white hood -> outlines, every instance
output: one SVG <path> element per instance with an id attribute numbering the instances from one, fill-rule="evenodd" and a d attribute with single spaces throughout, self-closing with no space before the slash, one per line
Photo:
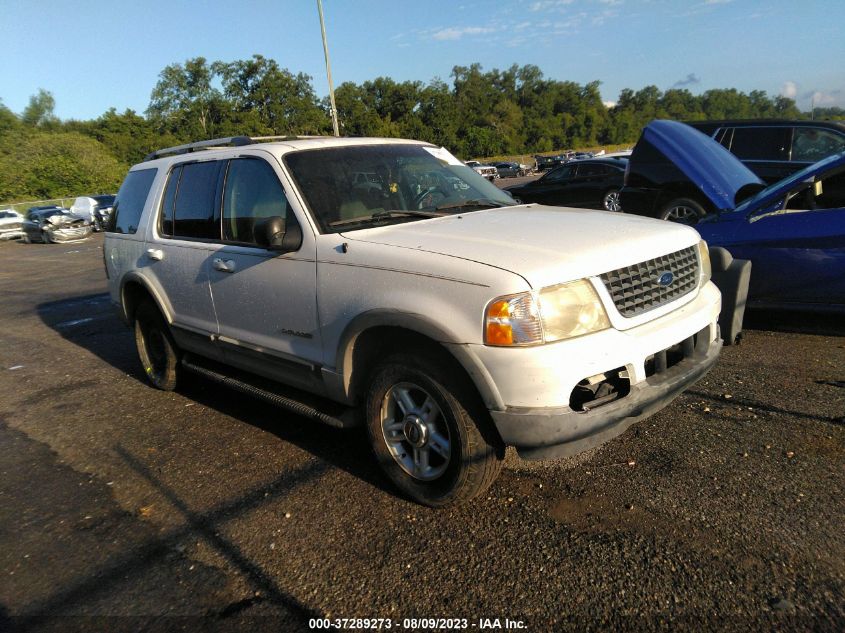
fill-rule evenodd
<path id="1" fill-rule="evenodd" d="M 536 205 L 532 204 L 486 210 L 345 233 L 346 239 L 420 250 L 473 261 L 505 269 L 522 276 L 532 287 L 537 288 L 596 275 L 695 245 L 700 238 L 696 230 L 670 222 L 617 213 Z"/>

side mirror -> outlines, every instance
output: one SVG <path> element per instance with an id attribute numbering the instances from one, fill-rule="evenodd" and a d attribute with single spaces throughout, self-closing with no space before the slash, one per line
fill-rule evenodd
<path id="1" fill-rule="evenodd" d="M 302 243 L 302 231 L 298 222 L 292 217 L 290 223 L 280 216 L 273 216 L 256 222 L 254 229 L 254 236 L 257 244 L 267 249 L 285 253 L 298 250 Z"/>

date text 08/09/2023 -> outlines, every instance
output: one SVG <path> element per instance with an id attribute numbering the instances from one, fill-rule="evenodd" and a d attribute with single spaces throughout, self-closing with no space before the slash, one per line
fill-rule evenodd
<path id="1" fill-rule="evenodd" d="M 404 618 L 400 619 L 384 618 L 311 618 L 309 622 L 309 629 L 372 630 L 385 629 L 418 630 L 525 630 L 527 627 L 524 621 L 518 619 L 502 618 Z"/>

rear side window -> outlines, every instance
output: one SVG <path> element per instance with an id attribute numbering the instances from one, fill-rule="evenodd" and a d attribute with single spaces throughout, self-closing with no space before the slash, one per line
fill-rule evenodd
<path id="1" fill-rule="evenodd" d="M 220 165 L 219 161 L 184 164 L 174 169 L 170 175 L 163 199 L 160 223 L 161 234 L 177 237 L 209 239 L 219 239 L 219 219 L 216 195 Z"/>
<path id="2" fill-rule="evenodd" d="M 602 176 L 607 173 L 607 169 L 603 165 L 595 164 L 580 164 L 577 169 L 577 175 L 580 177 Z"/>
<path id="3" fill-rule="evenodd" d="M 792 161 L 816 162 L 832 154 L 845 151 L 845 136 L 836 133 L 829 130 L 809 127 L 797 127 L 794 132 L 792 152 Z"/>
<path id="4" fill-rule="evenodd" d="M 744 128 L 738 127 L 734 129 L 731 151 L 739 158 L 743 160 L 788 161 L 788 147 L 791 129 L 787 127 L 750 127 Z"/>
<path id="5" fill-rule="evenodd" d="M 119 190 L 114 203 L 114 210 L 110 217 L 106 231 L 125 234 L 135 234 L 138 228 L 141 215 L 143 211 L 152 183 L 157 172 L 155 168 L 141 170 L 130 171 Z"/>
<path id="6" fill-rule="evenodd" d="M 245 243 L 255 243 L 254 230 L 255 224 L 263 219 L 276 216 L 287 219 L 287 201 L 282 187 L 275 173 L 267 163 L 259 159 L 236 159 L 231 161 L 228 171 L 223 199 L 223 240 Z"/>
<path id="7" fill-rule="evenodd" d="M 571 178 L 575 172 L 575 168 L 571 166 L 567 166 L 565 167 L 560 167 L 548 173 L 544 180 L 546 182 L 555 182 L 567 180 Z"/>

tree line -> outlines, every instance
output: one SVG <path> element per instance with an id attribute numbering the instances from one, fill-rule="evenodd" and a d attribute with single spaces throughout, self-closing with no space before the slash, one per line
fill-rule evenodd
<path id="1" fill-rule="evenodd" d="M 747 94 L 733 89 L 711 89 L 697 96 L 685 89 L 660 90 L 655 86 L 623 90 L 613 106 L 603 104 L 598 81 L 583 84 L 546 78 L 537 66 L 529 65 L 484 71 L 480 64 L 454 67 L 448 82 L 437 78 L 427 83 L 379 77 L 362 83 L 344 82 L 334 91 L 342 135 L 416 138 L 441 145 L 463 158 L 541 153 L 570 148 L 634 143 L 644 125 L 654 118 L 693 120 L 728 118 L 807 118 L 791 99 L 755 90 Z M 53 96 L 44 89 L 33 95 L 23 113 L 15 114 L 0 102 L 0 201 L 46 198 L 116 190 L 127 168 L 155 149 L 204 139 L 229 136 L 312 135 L 331 134 L 329 99 L 316 96 L 310 76 L 280 67 L 276 61 L 255 54 L 251 59 L 223 62 L 197 57 L 162 69 L 145 112 L 109 110 L 95 120 L 58 120 Z M 845 118 L 845 109 L 829 108 L 819 118 Z"/>

